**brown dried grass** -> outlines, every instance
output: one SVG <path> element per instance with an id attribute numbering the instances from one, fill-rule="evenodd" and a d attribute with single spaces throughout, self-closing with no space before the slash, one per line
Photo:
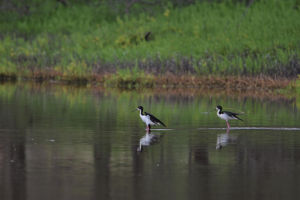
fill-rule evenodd
<path id="1" fill-rule="evenodd" d="M 273 78 L 265 76 L 255 77 L 227 76 L 229 77 L 211 76 L 196 77 L 194 76 L 180 76 L 180 77 L 169 74 L 164 75 L 166 76 L 159 77 L 155 77 L 155 81 L 156 85 L 175 86 L 203 87 L 227 88 L 235 88 L 258 89 L 256 88 L 265 89 L 279 89 L 287 87 L 291 82 L 292 80 L 285 78 Z"/>
<path id="2" fill-rule="evenodd" d="M 145 87 L 189 87 L 193 87 L 197 88 L 201 87 L 208 88 L 232 88 L 255 89 L 261 89 L 268 90 L 281 89 L 286 87 L 294 80 L 286 78 L 274 78 L 263 75 L 255 77 L 241 76 L 230 76 L 224 77 L 211 75 L 207 76 L 181 75 L 176 75 L 169 73 L 162 75 L 152 76 L 150 79 L 141 77 L 132 82 L 124 81 L 120 81 L 114 86 L 119 87 L 125 87 L 129 85 L 137 85 Z M 26 79 L 30 79 L 42 82 L 51 80 L 64 82 L 71 83 L 76 83 L 80 82 L 95 85 L 103 84 L 110 81 L 114 74 L 104 74 L 94 73 L 84 76 L 66 76 L 60 72 L 53 70 L 35 70 L 31 71 L 29 75 L 24 78 Z"/>

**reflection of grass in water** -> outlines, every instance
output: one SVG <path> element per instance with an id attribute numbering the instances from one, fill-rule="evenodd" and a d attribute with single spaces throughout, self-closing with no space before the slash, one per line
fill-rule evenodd
<path id="1" fill-rule="evenodd" d="M 0 84 L 0 95 L 3 100 L 5 100 L 10 101 L 13 97 L 15 94 L 17 89 L 17 85 L 13 83 L 6 83 L 4 84 Z"/>
<path id="2" fill-rule="evenodd" d="M 294 120 L 298 118 L 290 104 L 296 103 L 297 107 L 300 109 L 297 96 L 297 104 L 294 99 L 289 99 L 281 95 L 253 91 L 251 94 L 243 91 L 220 90 L 178 89 L 157 89 L 124 90 L 112 89 L 108 90 L 90 87 L 83 87 L 67 86 L 44 84 L 2 84 L 0 87 L 0 99 L 10 101 L 17 97 L 18 102 L 15 108 L 18 109 L 19 117 L 15 120 L 27 121 L 29 116 L 37 116 L 41 119 L 53 116 L 57 116 L 60 120 L 60 127 L 65 125 L 72 124 L 82 129 L 85 127 L 91 129 L 89 120 L 97 120 L 99 124 L 115 124 L 121 127 L 129 127 L 137 125 L 141 128 L 144 128 L 144 123 L 141 123 L 137 113 L 131 113 L 137 106 L 142 105 L 146 111 L 153 114 L 163 121 L 169 129 L 177 126 L 185 127 L 185 124 L 191 124 L 196 127 L 207 127 L 206 122 L 217 122 L 219 128 L 225 126 L 224 121 L 218 119 L 216 113 L 206 114 L 201 114 L 213 109 L 217 105 L 221 105 L 228 108 L 233 108 L 246 112 L 242 117 L 245 123 L 233 122 L 234 126 L 259 126 L 265 124 L 270 123 L 270 120 L 277 121 L 278 115 L 285 119 L 279 122 L 281 126 L 299 126 Z M 111 117 L 115 115 L 113 123 Z M 78 114 L 80 118 L 73 117 Z M 83 118 L 87 120 L 80 121 Z M 178 120 L 181 122 L 177 125 Z"/>
<path id="3" fill-rule="evenodd" d="M 114 73 L 119 65 L 119 70 L 115 77 L 107 81 L 126 83 L 132 79 L 131 84 L 137 80 L 133 72 L 137 59 L 139 63 L 139 68 L 146 73 L 152 72 L 162 74 L 169 72 L 176 75 L 181 74 L 197 75 L 217 74 L 221 76 L 232 75 L 257 75 L 261 73 L 271 75 L 278 74 L 292 76 L 294 65 L 298 60 L 299 43 L 298 39 L 299 31 L 298 20 L 300 16 L 297 1 L 278 1 L 268 0 L 254 2 L 243 19 L 241 17 L 245 11 L 245 5 L 227 2 L 217 3 L 200 3 L 180 9 L 174 7 L 170 4 L 166 5 L 165 10 L 155 9 L 152 17 L 140 13 L 130 18 L 118 16 L 102 5 L 96 8 L 86 5 L 76 5 L 76 3 L 69 7 L 59 7 L 53 10 L 54 2 L 45 2 L 38 12 L 18 19 L 11 13 L 6 13 L 1 16 L 3 19 L 0 28 L 4 35 L 0 43 L 0 52 L 3 59 L 0 63 L 11 63 L 0 67 L 0 73 L 15 74 L 21 73 L 27 76 L 39 75 L 45 77 L 49 70 L 54 70 L 53 74 L 67 80 L 86 80 L 96 73 L 101 75 L 105 72 Z M 120 69 L 130 68 L 132 77 L 124 76 Z M 150 30 L 152 37 L 148 43 L 143 37 Z M 33 71 L 40 71 L 44 72 L 37 75 Z M 146 84 L 153 83 L 151 79 Z M 143 80 L 148 80 L 144 76 Z"/>
<path id="4" fill-rule="evenodd" d="M 294 96 L 298 97 L 296 99 L 296 104 L 299 109 L 300 107 L 300 75 L 298 75 L 298 79 L 293 81 L 291 81 L 291 82 L 286 88 L 278 90 L 279 93 L 291 98 L 292 97 L 296 97 Z"/>

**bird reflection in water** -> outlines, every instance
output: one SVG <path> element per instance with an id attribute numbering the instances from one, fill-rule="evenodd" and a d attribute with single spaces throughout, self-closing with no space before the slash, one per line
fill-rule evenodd
<path id="1" fill-rule="evenodd" d="M 154 134 L 149 131 L 149 132 L 147 131 L 145 135 L 140 139 L 140 141 L 139 145 L 137 149 L 138 152 L 142 152 L 143 151 L 143 147 L 145 146 L 149 146 L 154 143 L 158 142 L 160 137 L 161 137 L 160 134 Z"/>
<path id="2" fill-rule="evenodd" d="M 227 129 L 227 132 L 223 134 L 218 134 L 217 136 L 216 149 L 222 149 L 223 146 L 231 145 L 235 145 L 237 142 L 237 135 L 230 135 L 229 133 L 229 129 Z"/>

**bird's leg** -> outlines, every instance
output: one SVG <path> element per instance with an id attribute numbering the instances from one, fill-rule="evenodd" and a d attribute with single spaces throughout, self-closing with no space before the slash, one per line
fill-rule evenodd
<path id="1" fill-rule="evenodd" d="M 148 124 L 147 126 L 147 132 L 149 132 L 149 129 L 150 131 Z"/>
<path id="2" fill-rule="evenodd" d="M 229 128 L 227 128 L 227 135 L 229 132 Z"/>
<path id="3" fill-rule="evenodd" d="M 230 129 L 230 127 L 228 121 L 227 122 L 226 120 L 228 129 Z"/>

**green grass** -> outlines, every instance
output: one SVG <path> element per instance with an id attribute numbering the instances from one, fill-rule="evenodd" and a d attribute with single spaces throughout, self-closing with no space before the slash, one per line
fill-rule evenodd
<path id="1" fill-rule="evenodd" d="M 131 88 L 129 87 L 136 86 L 138 87 L 143 86 L 153 86 L 155 82 L 154 77 L 154 76 L 150 74 L 146 75 L 144 71 L 139 69 L 138 67 L 138 63 L 136 62 L 135 66 L 130 69 L 128 68 L 122 69 L 118 67 L 117 68 L 117 72 L 116 74 L 112 74 L 109 76 L 105 76 L 105 80 L 106 80 L 105 84 L 108 86 L 114 86 L 123 87 L 125 86 Z"/>
<path id="2" fill-rule="evenodd" d="M 298 79 L 291 81 L 291 83 L 286 87 L 282 89 L 279 89 L 278 92 L 282 94 L 284 94 L 288 96 L 293 96 L 297 95 L 300 96 L 300 75 L 298 75 Z"/>
<path id="3" fill-rule="evenodd" d="M 183 74 L 202 75 L 215 74 L 224 76 L 229 75 L 253 75 L 264 74 L 290 77 L 294 75 L 293 68 L 299 68 L 298 52 L 300 48 L 300 0 L 279 1 L 275 0 L 267 0 L 263 1 L 256 1 L 251 5 L 244 18 L 242 17 L 246 9 L 246 5 L 227 1 L 219 3 L 199 3 L 181 8 L 174 7 L 171 3 L 164 5 L 164 9 L 158 9 L 153 15 L 137 13 L 128 17 L 114 13 L 105 6 L 94 7 L 89 5 L 55 6 L 54 2 L 47 1 L 40 11 L 28 16 L 17 17 L 15 13 L 7 12 L 0 16 L 0 29 L 3 38 L 0 42 L 0 73 L 9 74 L 27 75 L 36 70 L 46 70 L 53 69 L 69 79 L 86 77 L 90 75 L 95 68 L 103 71 L 123 73 L 120 69 L 134 68 L 138 59 L 138 67 L 145 72 L 153 72 L 153 68 L 149 67 L 152 61 L 157 66 L 156 73 L 170 72 L 178 75 Z M 150 40 L 145 42 L 144 35 L 151 30 Z"/>

